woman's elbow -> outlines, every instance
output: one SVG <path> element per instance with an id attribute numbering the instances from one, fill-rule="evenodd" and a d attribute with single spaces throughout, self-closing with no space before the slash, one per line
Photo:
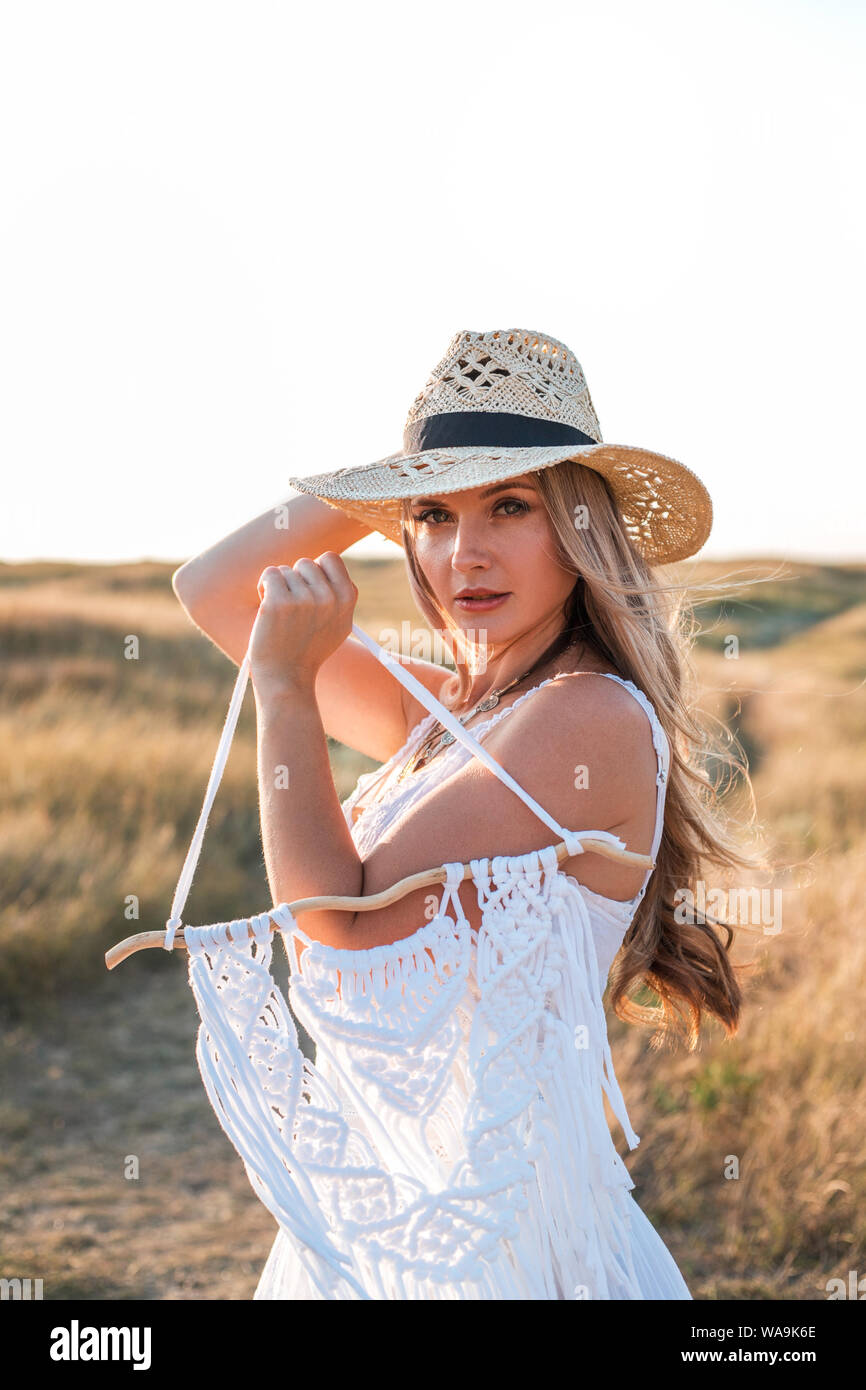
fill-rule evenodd
<path id="1" fill-rule="evenodd" d="M 183 608 L 189 612 L 196 599 L 196 585 L 191 568 L 192 562 L 185 562 L 172 574 L 171 583 L 174 594 Z"/>

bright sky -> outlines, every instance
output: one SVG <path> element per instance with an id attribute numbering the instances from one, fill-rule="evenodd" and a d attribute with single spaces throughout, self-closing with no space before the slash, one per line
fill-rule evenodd
<path id="1" fill-rule="evenodd" d="M 701 554 L 866 559 L 863 423 L 864 337 L 864 7 L 855 0 L 555 0 L 529 8 L 523 0 L 477 5 L 341 0 L 309 5 L 243 0 L 150 0 L 145 4 L 29 0 L 4 7 L 0 21 L 0 369 L 2 373 L 0 555 L 8 559 L 184 560 L 293 493 L 286 479 L 376 460 L 400 449 L 407 410 L 456 330 L 522 327 L 559 337 L 581 360 L 606 441 L 652 447 L 685 463 L 706 482 L 715 504 L 715 530 Z"/>

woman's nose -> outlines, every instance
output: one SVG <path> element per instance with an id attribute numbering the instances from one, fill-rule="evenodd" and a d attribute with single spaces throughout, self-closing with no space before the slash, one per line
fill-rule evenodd
<path id="1" fill-rule="evenodd" d="M 452 548 L 452 564 L 457 567 L 469 565 L 474 566 L 479 564 L 490 565 L 490 547 L 488 538 L 486 538 L 483 524 L 465 518 L 458 521 L 454 534 Z"/>

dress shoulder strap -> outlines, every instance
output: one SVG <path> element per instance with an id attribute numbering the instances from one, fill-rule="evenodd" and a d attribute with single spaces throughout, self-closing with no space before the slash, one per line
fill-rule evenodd
<path id="1" fill-rule="evenodd" d="M 657 816 L 651 857 L 655 857 L 663 828 L 661 820 L 662 805 L 670 764 L 670 746 L 669 741 L 654 708 L 646 695 L 631 681 L 610 673 L 603 673 L 606 678 L 614 680 L 628 690 L 644 710 L 650 723 L 654 747 L 657 759 L 657 771 L 656 782 L 658 790 L 657 801 Z"/>
<path id="2" fill-rule="evenodd" d="M 664 803 L 671 756 L 670 743 L 652 704 L 644 693 L 631 681 L 610 673 L 600 673 L 624 686 L 644 710 L 649 720 L 652 732 L 653 743 L 657 758 L 657 773 L 656 777 L 657 793 L 655 825 L 650 857 L 655 860 L 664 828 Z M 653 869 L 646 872 L 643 884 L 635 900 L 635 908 L 644 896 Z"/>

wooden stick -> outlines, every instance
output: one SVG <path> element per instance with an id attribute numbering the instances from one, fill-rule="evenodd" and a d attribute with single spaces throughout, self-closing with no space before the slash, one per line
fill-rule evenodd
<path id="1" fill-rule="evenodd" d="M 361 897 L 337 896 L 323 896 L 299 900 L 287 905 L 293 916 L 308 911 L 334 909 L 358 912 L 386 906 L 398 900 L 410 892 L 430 885 L 443 884 L 446 880 L 446 869 L 442 866 L 435 869 L 420 871 L 401 880 L 380 893 Z M 141 950 L 164 946 L 165 930 L 143 932 L 122 940 L 105 953 L 106 966 L 110 971 L 129 956 Z M 589 835 L 584 842 L 585 851 L 592 851 L 604 857 L 647 869 L 654 868 L 655 864 L 651 857 L 628 850 L 621 850 L 606 841 L 594 840 Z M 571 856 L 564 841 L 554 846 L 558 863 Z M 183 927 L 179 927 L 172 948 L 184 948 Z M 464 864 L 462 878 L 466 881 L 472 874 L 471 864 Z M 274 923 L 270 931 L 283 929 L 282 924 Z M 249 928 L 248 937 L 252 938 L 253 930 Z M 267 911 L 272 916 L 273 908 Z"/>

